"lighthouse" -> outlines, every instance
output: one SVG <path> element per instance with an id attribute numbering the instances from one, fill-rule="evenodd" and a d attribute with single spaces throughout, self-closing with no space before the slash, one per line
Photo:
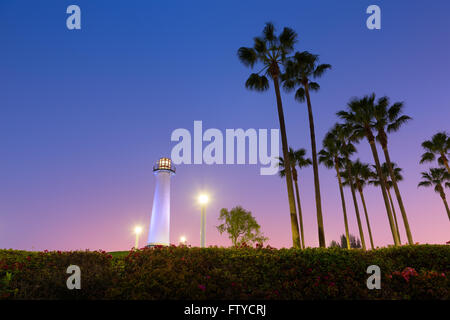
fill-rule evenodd
<path id="1" fill-rule="evenodd" d="M 171 176 L 175 174 L 175 168 L 172 164 L 171 159 L 167 158 L 160 158 L 153 167 L 153 171 L 156 177 L 156 181 L 150 225 L 147 246 L 163 245 L 167 246 L 170 245 L 169 231 L 170 227 L 170 186 Z"/>

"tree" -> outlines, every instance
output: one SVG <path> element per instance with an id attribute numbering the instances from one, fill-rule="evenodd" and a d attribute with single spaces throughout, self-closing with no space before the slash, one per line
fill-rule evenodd
<path id="1" fill-rule="evenodd" d="M 343 249 L 347 248 L 347 243 L 350 243 L 350 248 L 355 248 L 353 249 L 360 248 L 361 248 L 361 244 L 360 240 L 355 237 L 355 236 L 350 234 L 349 238 L 348 236 L 347 238 L 343 233 L 340 238 L 340 244 L 339 242 L 334 240 L 332 241 L 331 242 L 329 247 L 336 247 L 343 248 Z M 351 238 L 348 240 L 346 239 Z"/>
<path id="2" fill-rule="evenodd" d="M 245 84 L 246 88 L 257 91 L 266 91 L 269 87 L 269 82 L 268 78 L 272 79 L 275 91 L 282 144 L 283 156 L 286 162 L 286 180 L 289 203 L 293 244 L 296 248 L 300 247 L 300 239 L 292 181 L 291 167 L 288 156 L 288 144 L 281 95 L 279 85 L 281 72 L 280 65 L 283 66 L 289 53 L 293 51 L 293 47 L 297 39 L 297 35 L 291 28 L 284 28 L 279 36 L 275 35 L 275 29 L 272 23 L 266 23 L 262 36 L 254 38 L 254 43 L 253 47 L 242 47 L 238 49 L 238 56 L 240 60 L 245 66 L 253 68 L 258 63 L 263 65 L 263 68 L 258 72 L 250 75 Z"/>
<path id="3" fill-rule="evenodd" d="M 218 226 L 216 226 L 221 235 L 224 232 L 228 233 L 230 239 L 231 239 L 233 246 L 237 246 L 243 243 L 256 243 L 261 244 L 268 240 L 260 231 L 260 226 L 252 215 L 251 212 L 244 209 L 240 206 L 236 206 L 229 211 L 225 208 L 222 208 L 220 212 L 219 221 L 224 222 Z"/>
<path id="4" fill-rule="evenodd" d="M 409 116 L 402 114 L 404 106 L 402 102 L 397 102 L 389 107 L 389 97 L 381 97 L 375 107 L 375 111 L 374 115 L 376 120 L 374 125 L 377 131 L 377 139 L 382 147 L 385 156 L 387 172 L 384 173 L 386 177 L 391 177 L 391 185 L 393 188 L 398 202 L 405 228 L 409 245 L 414 244 L 406 212 L 396 178 L 396 175 L 394 171 L 393 164 L 390 159 L 390 155 L 388 151 L 388 138 L 387 133 L 395 132 L 399 130 L 402 125 L 412 119 Z M 387 191 L 392 203 L 392 198 L 389 190 L 390 186 L 387 186 Z M 393 210 L 394 218 L 396 219 L 395 214 Z M 397 229 L 398 231 L 398 225 L 396 221 Z"/>
<path id="5" fill-rule="evenodd" d="M 289 158 L 291 166 L 291 170 L 293 178 L 295 189 L 297 201 L 299 217 L 300 224 L 301 242 L 301 248 L 305 249 L 305 243 L 303 223 L 301 203 L 299 192 L 298 179 L 298 173 L 296 167 L 297 165 L 300 169 L 311 165 L 311 161 L 309 158 L 305 158 L 306 150 L 302 148 L 295 151 L 291 148 L 289 148 Z M 279 172 L 280 177 L 285 177 L 286 172 L 284 168 L 285 163 L 283 158 L 279 156 L 279 166 L 281 169 Z"/>
<path id="6" fill-rule="evenodd" d="M 384 175 L 381 171 L 381 167 L 375 141 L 375 137 L 373 133 L 375 116 L 375 94 L 371 94 L 370 96 L 364 96 L 362 99 L 354 98 L 348 103 L 348 111 L 339 111 L 337 114 L 340 118 L 344 120 L 353 127 L 353 135 L 358 142 L 365 137 L 368 141 L 373 155 L 378 175 L 383 178 L 380 181 L 380 186 L 391 230 L 393 237 L 395 247 L 400 244 L 396 230 L 389 201 L 387 194 Z"/>
<path id="7" fill-rule="evenodd" d="M 318 229 L 319 241 L 320 247 L 326 247 L 324 231 L 319 179 L 316 145 L 314 123 L 310 95 L 310 91 L 318 91 L 320 87 L 318 83 L 310 80 L 321 77 L 327 69 L 331 69 L 331 65 L 327 64 L 318 64 L 319 59 L 318 55 L 312 54 L 306 51 L 301 52 L 296 52 L 295 55 L 286 62 L 286 71 L 283 75 L 284 84 L 283 87 L 288 91 L 298 88 L 295 95 L 295 99 L 300 102 L 304 102 L 306 98 L 308 112 L 310 131 L 314 179 Z"/>
<path id="8" fill-rule="evenodd" d="M 365 240 L 360 216 L 359 209 L 356 197 L 355 185 L 353 181 L 354 179 L 352 172 L 350 156 L 352 154 L 348 151 L 353 149 L 352 153 L 356 151 L 356 149 L 353 144 L 355 140 L 354 131 L 353 126 L 347 123 L 342 124 L 336 124 L 332 129 L 333 134 L 340 140 L 343 145 L 343 150 L 347 150 L 344 154 L 345 161 L 346 177 L 344 177 L 348 180 L 351 192 L 354 205 L 356 218 L 357 218 L 358 228 L 361 239 L 362 246 L 363 250 L 366 250 Z"/>
<path id="9" fill-rule="evenodd" d="M 443 188 L 450 188 L 450 173 L 444 168 L 430 168 L 428 172 L 422 172 L 422 181 L 418 185 L 419 187 L 422 186 L 426 187 L 433 186 L 436 193 L 439 193 L 444 203 L 449 219 L 450 221 L 450 210 L 448 204 L 446 200 L 446 196 Z"/>
<path id="10" fill-rule="evenodd" d="M 387 176 L 386 184 L 386 188 L 390 202 L 394 219 L 395 224 L 399 239 L 400 243 L 401 242 L 400 231 L 399 233 L 399 228 L 396 216 L 395 207 L 392 198 L 390 190 L 393 186 L 393 182 L 389 177 L 389 169 L 387 163 L 383 163 L 381 167 L 383 173 L 386 178 Z M 403 180 L 403 176 L 401 174 L 402 169 L 398 167 L 397 166 L 393 161 L 391 164 L 391 166 L 396 179 L 396 181 L 401 181 Z M 380 179 L 375 172 L 373 175 L 372 180 L 369 181 L 369 183 L 379 187 L 380 184 Z"/>
<path id="11" fill-rule="evenodd" d="M 338 138 L 335 134 L 335 131 L 331 130 L 326 135 L 322 143 L 323 149 L 319 153 L 319 163 L 322 163 L 326 167 L 330 169 L 333 168 L 336 170 L 336 174 L 338 182 L 343 212 L 344 219 L 344 223 L 346 239 L 349 239 L 349 231 L 347 213 L 345 199 L 343 191 L 343 187 L 340 172 L 339 170 L 343 168 L 345 161 L 344 155 L 349 154 L 355 152 L 353 145 L 347 146 L 345 149 L 342 142 Z M 347 241 L 347 248 L 350 249 L 350 243 L 351 242 Z"/>
<path id="12" fill-rule="evenodd" d="M 437 155 L 438 156 L 437 160 L 440 165 L 444 165 L 450 174 L 450 169 L 447 156 L 450 151 L 450 136 L 446 132 L 442 131 L 443 132 L 439 132 L 432 136 L 431 140 L 427 140 L 422 143 L 422 147 L 427 151 L 422 155 L 420 162 L 421 163 L 434 161 Z"/>
<path id="13" fill-rule="evenodd" d="M 362 163 L 358 158 L 355 162 L 352 162 L 351 167 L 354 179 L 354 188 L 359 192 L 364 211 L 369 234 L 369 238 L 371 243 L 371 248 L 374 249 L 374 244 L 369 219 L 367 208 L 364 195 L 363 190 L 366 185 L 371 177 L 373 177 L 373 173 L 370 168 L 369 164 Z M 344 171 L 341 176 L 347 177 L 348 173 Z M 349 181 L 348 180 L 344 182 L 344 185 L 348 185 Z"/>
<path id="14" fill-rule="evenodd" d="M 355 249 L 360 248 L 361 248 L 361 244 L 360 239 L 357 239 L 354 235 L 350 235 L 350 242 L 351 248 Z M 341 239 L 340 237 L 341 243 L 341 247 L 345 245 L 346 240 L 344 235 L 341 235 Z"/>

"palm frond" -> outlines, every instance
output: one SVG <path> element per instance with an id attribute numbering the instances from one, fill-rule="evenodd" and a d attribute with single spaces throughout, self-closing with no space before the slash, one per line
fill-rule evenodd
<path id="1" fill-rule="evenodd" d="M 316 78 L 317 78 L 321 77 L 326 70 L 329 70 L 333 67 L 329 64 L 319 64 L 315 69 L 313 73 L 313 77 Z"/>
<path id="2" fill-rule="evenodd" d="M 283 53 L 286 54 L 291 53 L 297 40 L 297 34 L 293 29 L 286 27 L 285 27 L 279 37 L 280 44 L 283 50 Z"/>
<path id="3" fill-rule="evenodd" d="M 238 49 L 238 55 L 239 59 L 245 66 L 249 67 L 253 67 L 257 60 L 257 55 L 254 49 L 252 48 L 244 47 L 242 47 Z"/>
<path id="4" fill-rule="evenodd" d="M 266 43 L 261 37 L 255 37 L 254 40 L 254 44 L 253 48 L 258 54 L 262 55 L 266 53 L 267 52 Z"/>
<path id="5" fill-rule="evenodd" d="M 296 100 L 300 102 L 304 102 L 306 97 L 304 88 L 302 87 L 301 87 L 296 91 L 295 98 Z"/>
<path id="6" fill-rule="evenodd" d="M 275 39 L 276 38 L 275 33 L 275 28 L 272 22 L 267 22 L 264 27 L 263 32 L 264 39 L 270 42 L 273 42 Z"/>
<path id="7" fill-rule="evenodd" d="M 427 152 L 425 153 L 421 156 L 421 157 L 420 163 L 423 164 L 421 163 L 429 162 L 433 161 L 435 158 L 435 154 L 431 152 Z"/>
<path id="8" fill-rule="evenodd" d="M 398 131 L 401 126 L 412 119 L 412 118 L 406 115 L 402 115 L 387 126 L 387 131 L 388 133 Z"/>
<path id="9" fill-rule="evenodd" d="M 314 82 L 309 82 L 308 84 L 309 90 L 314 91 L 318 91 L 320 89 L 320 85 L 318 83 Z"/>
<path id="10" fill-rule="evenodd" d="M 245 84 L 246 88 L 251 90 L 260 91 L 264 91 L 268 89 L 269 87 L 269 82 L 267 78 L 268 77 L 257 75 L 259 74 L 253 73 L 252 73 L 247 80 Z"/>

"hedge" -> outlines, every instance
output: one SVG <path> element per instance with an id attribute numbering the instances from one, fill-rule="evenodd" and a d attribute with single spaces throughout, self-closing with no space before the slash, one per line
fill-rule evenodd
<path id="1" fill-rule="evenodd" d="M 114 257 L 105 251 L 33 252 L 10 250 L 0 250 L 0 299 L 187 299 L 191 300 L 256 299 L 449 299 L 450 246 L 436 245 L 415 245 L 377 249 L 365 252 L 359 249 L 348 250 L 338 248 L 284 249 L 243 247 L 239 248 L 193 248 L 184 246 L 158 247 L 131 251 L 125 256 Z M 81 290 L 69 290 L 65 284 L 69 275 L 65 272 L 69 265 L 78 265 L 81 270 Z M 381 289 L 368 290 L 366 283 L 369 276 L 366 272 L 369 265 L 378 265 L 381 270 Z"/>

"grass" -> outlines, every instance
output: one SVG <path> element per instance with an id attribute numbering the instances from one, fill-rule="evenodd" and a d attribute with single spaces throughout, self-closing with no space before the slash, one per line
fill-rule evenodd
<path id="1" fill-rule="evenodd" d="M 130 251 L 115 251 L 111 252 L 107 252 L 112 255 L 113 258 L 122 258 L 127 256 L 129 252 Z"/>

